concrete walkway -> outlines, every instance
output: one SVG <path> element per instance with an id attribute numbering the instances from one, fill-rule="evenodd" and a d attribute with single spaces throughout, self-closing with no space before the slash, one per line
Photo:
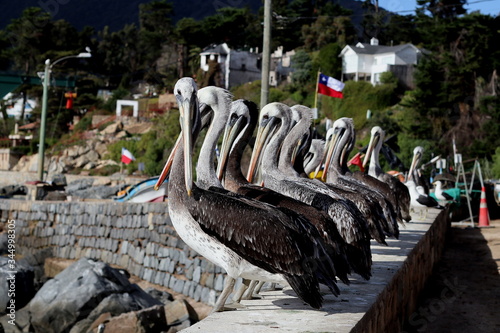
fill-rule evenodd
<path id="1" fill-rule="evenodd" d="M 372 241 L 373 267 L 371 280 L 365 281 L 354 275 L 350 286 L 339 283 L 341 294 L 338 298 L 330 294 L 327 288 L 324 289 L 324 307 L 320 310 L 314 310 L 295 296 L 294 292 L 290 287 L 286 287 L 282 290 L 261 292 L 262 299 L 241 302 L 247 308 L 220 313 L 214 313 L 198 323 L 182 331 L 187 333 L 192 332 L 247 332 L 251 333 L 264 332 L 373 332 L 379 331 L 373 324 L 369 324 L 370 328 L 364 328 L 359 325 L 365 314 L 370 317 L 376 316 L 387 317 L 386 312 L 396 311 L 396 305 L 388 304 L 386 300 L 379 296 L 387 290 L 389 286 L 395 284 L 394 279 L 398 272 L 404 267 L 407 257 L 428 231 L 436 217 L 441 211 L 433 209 L 426 213 L 413 212 L 414 221 L 401 228 L 400 240 L 388 239 L 388 246 L 382 246 Z M 401 295 L 389 295 L 390 298 L 401 298 Z"/>

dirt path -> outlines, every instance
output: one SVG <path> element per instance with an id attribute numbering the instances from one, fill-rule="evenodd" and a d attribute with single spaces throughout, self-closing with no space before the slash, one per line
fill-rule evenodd
<path id="1" fill-rule="evenodd" d="M 441 259 L 436 268 L 421 298 L 418 308 L 410 317 L 403 331 L 408 333 L 413 332 L 441 333 L 452 332 L 483 333 L 492 332 L 500 332 L 500 277 L 499 273 L 500 257 L 500 220 L 490 221 L 490 228 L 467 228 L 455 226 L 451 228 L 447 239 L 447 243 Z"/>

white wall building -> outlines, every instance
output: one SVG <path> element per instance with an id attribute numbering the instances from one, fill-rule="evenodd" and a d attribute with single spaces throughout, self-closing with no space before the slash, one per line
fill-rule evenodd
<path id="1" fill-rule="evenodd" d="M 261 55 L 258 53 L 250 51 L 240 51 L 230 49 L 226 43 L 224 43 L 207 48 L 200 53 L 200 66 L 203 71 L 207 72 L 209 69 L 209 61 L 217 61 L 221 68 L 222 75 L 221 82 L 216 82 L 216 85 L 229 89 L 235 86 L 261 79 Z"/>
<path id="2" fill-rule="evenodd" d="M 361 80 L 370 81 L 373 85 L 380 84 L 380 74 L 389 71 L 403 73 L 397 76 L 404 81 L 408 80 L 412 81 L 413 65 L 417 65 L 422 55 L 422 50 L 411 44 L 405 44 L 394 46 L 389 46 L 379 45 L 377 38 L 372 38 L 370 44 L 364 43 L 359 43 L 354 46 L 350 45 L 344 47 L 339 56 L 342 57 L 342 80 L 352 80 L 359 81 Z M 404 82 L 411 87 L 412 82 Z M 408 77 L 407 71 L 411 72 Z M 398 71 L 397 67 L 400 67 Z"/>
<path id="3" fill-rule="evenodd" d="M 291 83 L 291 75 L 290 75 L 293 71 L 291 58 L 296 54 L 294 50 L 286 52 L 283 51 L 283 46 L 279 46 L 271 55 L 270 73 L 269 82 L 270 86 L 277 86 L 284 81 Z"/>

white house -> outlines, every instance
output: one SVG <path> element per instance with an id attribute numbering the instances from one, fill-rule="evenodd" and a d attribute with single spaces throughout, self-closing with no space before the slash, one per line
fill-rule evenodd
<path id="1" fill-rule="evenodd" d="M 226 43 L 215 45 L 205 49 L 200 54 L 200 68 L 206 72 L 209 70 L 209 61 L 216 61 L 220 64 L 222 77 L 221 82 L 217 82 L 217 85 L 224 87 L 226 89 L 249 82 L 261 79 L 261 56 L 259 53 L 250 51 L 240 51 L 230 49 Z"/>
<path id="2" fill-rule="evenodd" d="M 9 93 L 4 97 L 7 107 L 7 113 L 8 117 L 12 117 L 16 119 L 20 119 L 22 111 L 23 99 L 22 97 L 15 96 L 11 93 Z M 36 100 L 28 98 L 25 105 L 24 118 L 27 119 L 31 116 L 31 113 L 37 104 Z M 0 112 L 0 118 L 3 118 L 2 114 Z"/>
<path id="3" fill-rule="evenodd" d="M 291 75 L 289 75 L 293 72 L 292 63 L 292 57 L 296 54 L 294 50 L 286 52 L 283 51 L 283 46 L 279 46 L 271 55 L 270 71 L 269 78 L 269 84 L 272 86 L 278 86 L 281 82 L 285 81 L 289 83 L 291 82 Z"/>
<path id="4" fill-rule="evenodd" d="M 389 46 L 379 45 L 377 38 L 372 38 L 370 44 L 364 43 L 359 43 L 354 46 L 350 45 L 344 47 L 339 56 L 342 57 L 342 80 L 353 80 L 357 81 L 362 80 L 369 81 L 374 85 L 380 83 L 380 74 L 388 71 L 392 72 L 409 87 L 413 87 L 413 68 L 419 61 L 422 55 L 422 50 L 411 44 L 405 44 L 393 46 Z"/>

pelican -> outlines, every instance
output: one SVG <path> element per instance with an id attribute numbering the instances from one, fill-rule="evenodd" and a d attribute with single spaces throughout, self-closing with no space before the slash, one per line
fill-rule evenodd
<path id="1" fill-rule="evenodd" d="M 410 210 L 410 195 L 407 187 L 396 178 L 382 171 L 379 161 L 379 153 L 384 141 L 385 133 L 380 126 L 374 126 L 371 131 L 371 136 L 368 148 L 363 163 L 363 167 L 366 167 L 367 162 L 370 161 L 368 172 L 369 175 L 380 180 L 390 186 L 390 192 L 383 192 L 387 197 L 392 196 L 392 202 L 396 209 L 399 217 L 399 221 L 411 221 Z"/>
<path id="2" fill-rule="evenodd" d="M 219 179 L 224 178 L 224 187 L 229 190 L 275 206 L 285 208 L 304 216 L 319 230 L 331 254 L 335 256 L 334 262 L 338 278 L 345 283 L 349 284 L 348 275 L 350 271 L 345 252 L 346 245 L 333 222 L 326 213 L 302 202 L 264 187 L 252 184 L 243 176 L 240 163 L 243 151 L 249 140 L 256 126 L 258 115 L 257 107 L 254 103 L 242 100 L 232 102 L 230 119 L 227 124 L 222 145 L 217 174 Z"/>
<path id="3" fill-rule="evenodd" d="M 427 195 L 429 194 L 429 187 L 426 181 L 420 172 L 421 168 L 419 166 L 423 157 L 424 148 L 422 146 L 418 146 L 414 148 L 413 157 L 409 172 L 408 173 L 408 179 L 413 179 L 416 185 L 417 191 L 422 194 Z M 426 166 L 422 166 L 422 168 L 424 167 Z"/>
<path id="4" fill-rule="evenodd" d="M 405 184 L 409 190 L 409 192 L 411 199 L 411 206 L 416 207 L 421 209 L 434 208 L 443 209 L 444 207 L 439 204 L 436 200 L 428 195 L 427 194 L 422 186 L 417 185 L 415 178 L 416 170 L 419 164 L 423 154 L 424 147 L 418 146 L 414 148 L 412 161 L 410 167 L 408 179 Z"/>
<path id="5" fill-rule="evenodd" d="M 210 189 L 220 191 L 223 187 L 213 167 L 215 158 L 215 149 L 219 136 L 224 130 L 231 111 L 230 105 L 236 105 L 236 109 L 246 107 L 250 104 L 240 101 L 231 103 L 232 99 L 232 95 L 224 89 L 217 87 L 209 86 L 199 90 L 197 94 L 199 102 L 209 107 L 213 110 L 213 115 L 211 124 L 206 134 L 205 139 L 201 148 L 197 166 L 197 186 L 206 189 Z M 349 272 L 344 253 L 336 253 L 340 245 L 338 243 L 342 241 L 336 229 L 332 231 L 330 229 L 328 233 L 335 240 L 334 244 L 330 237 L 324 240 L 329 247 L 330 253 L 336 257 L 333 262 L 336 267 L 337 275 L 343 282 L 348 283 L 347 273 Z M 275 206 L 283 207 L 303 216 L 311 222 L 316 225 L 314 218 L 319 218 L 311 214 L 305 217 L 303 212 L 298 211 L 298 203 L 296 202 L 287 205 L 283 203 L 284 199 L 278 199 L 282 204 L 277 204 L 277 198 L 269 198 L 269 193 L 265 196 L 259 195 L 257 199 Z M 223 143 L 221 150 L 221 161 L 225 156 L 229 150 L 227 146 Z M 237 302 L 241 298 L 242 292 L 245 290 L 241 288 L 235 296 Z M 325 234 L 324 225 L 320 233 Z M 254 121 L 253 128 L 255 128 L 256 116 L 254 116 Z M 249 281 L 244 281 L 244 285 L 248 285 Z M 244 192 L 241 194 L 249 194 Z"/>
<path id="6" fill-rule="evenodd" d="M 335 270 L 318 231 L 305 220 L 286 211 L 252 200 L 228 195 L 219 191 L 206 190 L 197 186 L 192 180 L 192 157 L 193 143 L 200 120 L 198 105 L 196 83 L 190 78 L 182 78 L 176 83 L 174 91 L 179 107 L 182 139 L 176 149 L 171 165 L 169 187 L 169 213 L 173 224 L 180 237 L 192 248 L 210 261 L 224 269 L 228 274 L 224 288 L 214 307 L 214 311 L 221 311 L 226 300 L 234 287 L 235 279 L 239 277 L 247 279 L 284 283 L 285 279 L 301 299 L 316 309 L 321 307 L 323 299 L 319 289 L 319 281 L 327 285 L 333 294 L 338 295 L 339 291 L 335 281 Z M 169 171 L 164 167 L 156 186 L 160 186 Z M 240 216 L 246 216 L 243 221 Z"/>
<path id="7" fill-rule="evenodd" d="M 347 171 L 346 161 L 352 145 L 351 143 L 354 139 L 354 125 L 352 119 L 343 117 L 334 122 L 333 127 L 329 130 L 333 137 L 327 139 L 329 147 L 325 151 L 325 167 L 322 178 L 328 183 L 332 183 L 355 191 L 371 202 L 373 223 L 380 223 L 386 235 L 397 238 L 399 235 L 399 229 L 397 221 L 397 215 L 392 204 L 375 188 L 371 188 L 357 179 L 346 175 Z M 380 214 L 382 218 L 377 218 Z"/>
<path id="8" fill-rule="evenodd" d="M 391 225 L 387 225 L 387 222 L 384 217 L 379 204 L 365 195 L 360 195 L 359 190 L 345 185 L 347 184 L 328 183 L 324 184 L 316 181 L 318 183 L 351 202 L 355 204 L 367 221 L 371 237 L 381 244 L 386 244 L 385 239 L 386 235 L 397 237 L 398 233 L 398 228 L 394 229 Z M 292 177 L 301 177 L 291 168 L 291 164 L 288 162 L 290 152 L 293 153 L 293 144 L 301 135 L 302 131 L 306 132 L 310 126 L 312 115 L 310 108 L 300 105 L 292 106 L 292 112 L 297 115 L 296 117 L 299 121 L 294 125 L 284 142 L 280 156 L 280 162 L 279 169 L 284 173 Z"/>
<path id="9" fill-rule="evenodd" d="M 321 157 L 323 156 L 325 144 L 325 141 L 320 139 L 313 139 L 309 150 L 304 158 L 304 170 L 308 176 L 315 171 L 317 167 L 321 165 Z"/>
<path id="10" fill-rule="evenodd" d="M 371 264 L 370 235 L 366 221 L 354 204 L 340 196 L 318 180 L 297 177 L 297 172 L 293 170 L 290 163 L 292 152 L 296 145 L 297 140 L 285 140 L 288 134 L 300 138 L 308 127 L 307 120 L 301 121 L 289 131 L 291 120 L 291 110 L 287 105 L 280 103 L 271 103 L 263 107 L 259 116 L 257 135 L 247 176 L 248 181 L 252 182 L 257 167 L 258 161 L 262 161 L 261 168 L 263 178 L 266 187 L 327 212 L 336 225 L 339 232 L 348 245 L 348 259 L 354 271 L 364 277 L 371 276 Z M 278 156 L 277 152 L 285 142 L 290 146 Z M 284 172 L 279 165 L 284 165 L 291 170 Z"/>

